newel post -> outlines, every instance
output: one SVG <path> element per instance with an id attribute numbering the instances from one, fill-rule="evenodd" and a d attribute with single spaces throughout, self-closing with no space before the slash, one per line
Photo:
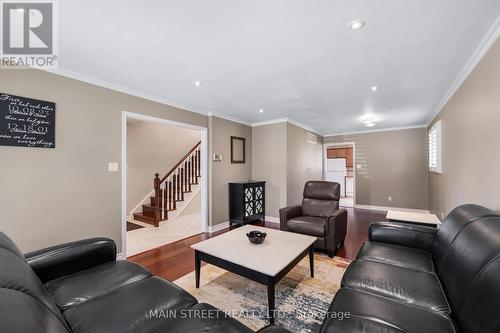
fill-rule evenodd
<path id="1" fill-rule="evenodd" d="M 159 227 L 160 215 L 160 181 L 159 174 L 157 173 L 155 174 L 154 183 L 154 198 L 155 196 L 154 203 L 154 223 L 155 227 Z"/>

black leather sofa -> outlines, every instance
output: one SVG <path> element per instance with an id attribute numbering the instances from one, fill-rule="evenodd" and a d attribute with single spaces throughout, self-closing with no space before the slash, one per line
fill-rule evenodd
<path id="1" fill-rule="evenodd" d="M 455 209 L 448 215 L 439 229 L 400 223 L 381 222 L 372 224 L 369 230 L 369 239 L 360 250 L 355 261 L 351 263 L 343 277 L 341 288 L 335 296 L 320 332 L 324 333 L 341 332 L 392 332 L 441 333 L 454 332 L 477 333 L 500 333 L 500 216 L 488 209 L 475 205 L 464 205 Z M 337 319 L 339 313 L 349 313 L 349 318 Z"/>
<path id="2" fill-rule="evenodd" d="M 449 332 L 488 333 L 500 332 L 500 216 L 482 206 L 465 205 L 457 208 L 448 215 L 439 229 L 400 223 L 381 222 L 370 225 L 369 237 L 344 275 L 341 288 L 334 297 L 327 316 L 320 329 L 320 333 L 369 332 L 445 333 Z M 200 304 L 189 294 L 173 284 L 150 275 L 144 268 L 126 261 L 115 261 L 116 249 L 113 241 L 103 238 L 95 238 L 61 245 L 23 255 L 9 238 L 0 232 L 0 332 L 12 333 L 25 332 L 167 332 L 171 333 L 212 332 L 253 332 L 208 304 Z M 275 326 L 262 329 L 260 333 L 287 333 L 284 329 Z M 151 311 L 160 315 L 152 316 Z"/>
<path id="3" fill-rule="evenodd" d="M 320 181 L 307 181 L 304 186 L 302 204 L 298 205 L 281 208 L 279 212 L 280 218 L 280 229 L 286 231 L 298 233 L 318 237 L 314 245 L 315 249 L 326 251 L 331 258 L 343 243 L 347 232 L 347 211 L 344 209 L 339 209 L 340 191 L 340 185 L 334 182 Z"/>
<path id="4" fill-rule="evenodd" d="M 176 333 L 205 332 L 252 333 L 252 330 L 208 304 L 200 304 L 193 296 L 170 282 L 151 276 L 150 272 L 142 267 L 127 261 L 116 261 L 116 247 L 112 240 L 105 238 L 94 238 L 60 245 L 23 255 L 11 239 L 0 231 L 0 333 L 34 333 L 91 332 L 118 333 L 135 332 Z M 259 332 L 264 333 L 280 333 L 286 331 L 278 327 L 266 327 Z"/>

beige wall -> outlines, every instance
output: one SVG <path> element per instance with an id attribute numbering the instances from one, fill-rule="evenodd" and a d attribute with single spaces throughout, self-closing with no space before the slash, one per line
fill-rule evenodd
<path id="1" fill-rule="evenodd" d="M 355 142 L 355 165 L 361 164 L 361 170 L 355 167 L 356 179 L 356 204 L 361 205 L 384 206 L 414 209 L 428 209 L 428 182 L 427 159 L 427 132 L 425 128 L 411 129 L 329 137 L 325 137 L 325 143 Z M 388 196 L 392 196 L 392 202 L 388 201 Z"/>
<path id="2" fill-rule="evenodd" d="M 238 181 L 250 179 L 252 175 L 252 127 L 237 123 L 213 116 L 212 115 L 209 119 L 209 172 L 212 176 L 209 179 L 209 191 L 211 191 L 209 206 L 210 225 L 214 226 L 221 223 L 229 221 L 229 187 L 228 183 L 232 181 Z M 243 164 L 232 164 L 230 152 L 230 136 L 245 137 L 245 148 L 246 162 Z M 213 161 L 213 153 L 223 154 L 223 160 L 219 162 Z"/>
<path id="3" fill-rule="evenodd" d="M 106 236 L 115 240 L 121 249 L 121 176 L 119 172 L 112 173 L 107 171 L 107 162 L 121 162 L 121 114 L 123 110 L 172 120 L 199 126 L 207 127 L 208 117 L 190 112 L 41 71 L 29 70 L 2 70 L 0 76 L 0 92 L 56 102 L 56 149 L 48 149 L 0 146 L 0 207 L 2 214 L 0 221 L 0 230 L 11 236 L 24 252 L 38 248 L 85 237 Z"/>
<path id="4" fill-rule="evenodd" d="M 201 140 L 200 135 L 201 131 L 182 127 L 156 123 L 132 120 L 127 126 L 127 214 L 142 201 L 146 195 L 153 190 L 153 184 L 154 174 L 158 172 L 162 178 L 191 148 Z M 192 202 L 199 207 L 200 203 Z"/>
<path id="5" fill-rule="evenodd" d="M 200 214 L 201 210 L 201 191 L 199 191 L 182 211 L 177 217 L 181 217 L 196 214 Z"/>
<path id="6" fill-rule="evenodd" d="M 253 127 L 252 130 L 252 154 L 253 158 L 252 173 L 252 178 L 256 180 L 262 180 L 266 181 L 266 216 L 279 217 L 279 208 L 287 206 L 287 122 L 273 124 Z"/>
<path id="7" fill-rule="evenodd" d="M 318 143 L 314 144 L 307 142 L 307 130 L 290 123 L 287 123 L 287 205 L 295 205 L 301 203 L 303 196 L 303 190 L 305 182 L 309 180 L 322 180 L 323 176 L 323 138 L 318 135 Z"/>
<path id="8" fill-rule="evenodd" d="M 459 205 L 465 203 L 473 203 L 480 204 L 495 210 L 500 211 L 499 191 L 500 187 L 500 128 L 500 40 L 497 40 L 491 49 L 433 121 L 442 120 L 442 157 L 443 173 L 439 175 L 431 172 L 429 181 L 430 195 L 430 209 L 440 217 Z"/>

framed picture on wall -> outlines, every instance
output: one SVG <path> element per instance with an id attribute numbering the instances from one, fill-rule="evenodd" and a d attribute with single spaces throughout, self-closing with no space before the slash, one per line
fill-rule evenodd
<path id="1" fill-rule="evenodd" d="M 245 163 L 245 138 L 233 136 L 231 136 L 231 163 Z"/>

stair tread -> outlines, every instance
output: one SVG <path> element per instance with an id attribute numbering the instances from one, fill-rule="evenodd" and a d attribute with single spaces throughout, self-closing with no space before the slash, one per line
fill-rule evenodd
<path id="1" fill-rule="evenodd" d="M 141 206 L 146 206 L 147 208 L 154 209 L 154 207 L 150 204 L 145 204 Z M 173 211 L 176 209 L 168 209 L 168 211 Z"/>
<path id="2" fill-rule="evenodd" d="M 134 213 L 133 215 L 144 217 L 148 218 L 149 219 L 154 219 L 151 217 L 147 216 L 142 213 L 144 212 L 140 212 L 138 213 Z"/>

